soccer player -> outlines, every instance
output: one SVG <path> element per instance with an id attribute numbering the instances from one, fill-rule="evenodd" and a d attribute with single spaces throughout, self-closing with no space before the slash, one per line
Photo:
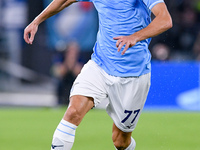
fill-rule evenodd
<path id="1" fill-rule="evenodd" d="M 167 30 L 172 27 L 172 21 L 169 13 L 163 0 L 76 0 L 54 0 L 44 11 L 33 20 L 31 24 L 27 26 L 24 32 L 24 39 L 28 44 L 32 44 L 39 25 L 43 21 L 59 12 L 73 3 L 79 1 L 92 1 L 98 12 L 99 20 L 99 29 L 91 60 L 85 65 L 72 86 L 70 97 L 70 103 L 63 118 L 54 132 L 51 149 L 68 150 L 72 148 L 74 141 L 76 129 L 87 112 L 92 108 L 98 105 L 103 99 L 108 99 L 109 103 L 106 109 L 107 112 L 114 122 L 113 125 L 112 138 L 114 145 L 117 150 L 134 150 L 136 145 L 135 141 L 132 137 L 132 132 L 135 128 L 144 105 L 149 90 L 150 80 L 151 64 L 150 66 L 151 55 L 148 48 L 151 38 Z M 150 18 L 151 11 L 155 16 L 152 22 Z"/>

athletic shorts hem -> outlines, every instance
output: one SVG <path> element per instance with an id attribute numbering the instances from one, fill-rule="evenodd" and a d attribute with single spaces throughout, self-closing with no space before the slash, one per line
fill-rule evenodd
<path id="1" fill-rule="evenodd" d="M 131 129 L 124 129 L 126 128 L 119 126 L 121 125 L 115 124 L 117 127 L 119 129 L 124 132 L 132 132 L 135 128 L 135 127 Z"/>
<path id="2" fill-rule="evenodd" d="M 96 99 L 94 95 L 90 94 L 80 93 L 73 93 L 70 95 L 70 99 L 72 96 L 78 96 L 79 95 L 80 96 L 89 97 L 93 98 L 94 106 L 95 107 L 99 105 L 97 104 L 101 103 Z"/>

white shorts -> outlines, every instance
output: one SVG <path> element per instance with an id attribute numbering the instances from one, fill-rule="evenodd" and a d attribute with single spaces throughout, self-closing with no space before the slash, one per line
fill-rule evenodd
<path id="1" fill-rule="evenodd" d="M 90 60 L 87 64 L 85 64 L 81 72 L 76 79 L 72 87 L 70 97 L 76 95 L 81 95 L 94 98 L 95 107 L 103 101 L 103 100 L 108 99 L 109 103 L 107 106 L 106 110 L 109 115 L 113 120 L 115 124 L 118 128 L 124 132 L 132 132 L 136 126 L 140 115 L 145 103 L 149 89 L 150 85 L 150 73 L 137 77 L 127 77 L 125 78 L 112 76 L 107 74 L 102 68 L 97 65 L 94 61 Z"/>

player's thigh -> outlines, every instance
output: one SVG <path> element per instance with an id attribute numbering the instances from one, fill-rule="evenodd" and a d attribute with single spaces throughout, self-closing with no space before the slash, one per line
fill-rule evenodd
<path id="1" fill-rule="evenodd" d="M 149 90 L 150 82 L 150 74 L 146 74 L 141 76 L 137 78 L 123 78 L 117 82 L 112 84 L 109 89 L 109 104 L 106 109 L 108 114 L 113 120 L 116 126 L 121 130 L 125 132 L 132 132 L 136 126 L 146 100 L 147 95 Z"/>
<path id="2" fill-rule="evenodd" d="M 107 87 L 105 83 L 106 78 L 104 77 L 103 72 L 103 71 L 94 61 L 90 60 L 87 64 L 86 63 L 81 71 L 81 72 L 75 80 L 70 93 L 70 97 L 72 97 L 76 95 L 80 95 L 93 98 L 94 102 L 95 107 L 96 106 L 102 102 L 103 100 L 107 98 L 107 91 L 106 89 Z"/>
<path id="3" fill-rule="evenodd" d="M 93 98 L 80 95 L 75 95 L 70 98 L 70 102 L 67 110 L 64 116 L 64 118 L 65 120 L 70 122 L 76 125 L 79 125 L 81 121 L 85 115 L 90 109 L 94 107 L 94 103 Z"/>

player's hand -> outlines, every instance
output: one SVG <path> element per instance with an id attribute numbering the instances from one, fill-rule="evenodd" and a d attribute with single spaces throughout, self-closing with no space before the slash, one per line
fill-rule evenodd
<path id="1" fill-rule="evenodd" d="M 125 45 L 125 47 L 121 54 L 123 55 L 127 50 L 129 48 L 135 45 L 137 42 L 136 38 L 132 35 L 128 36 L 123 36 L 115 37 L 112 39 L 117 40 L 116 45 L 117 49 L 118 47 L 117 51 L 120 52 L 122 47 Z"/>
<path id="2" fill-rule="evenodd" d="M 25 28 L 24 33 L 24 40 L 25 40 L 27 44 L 32 44 L 34 40 L 35 35 L 38 29 L 38 25 L 33 23 L 30 24 Z"/>

